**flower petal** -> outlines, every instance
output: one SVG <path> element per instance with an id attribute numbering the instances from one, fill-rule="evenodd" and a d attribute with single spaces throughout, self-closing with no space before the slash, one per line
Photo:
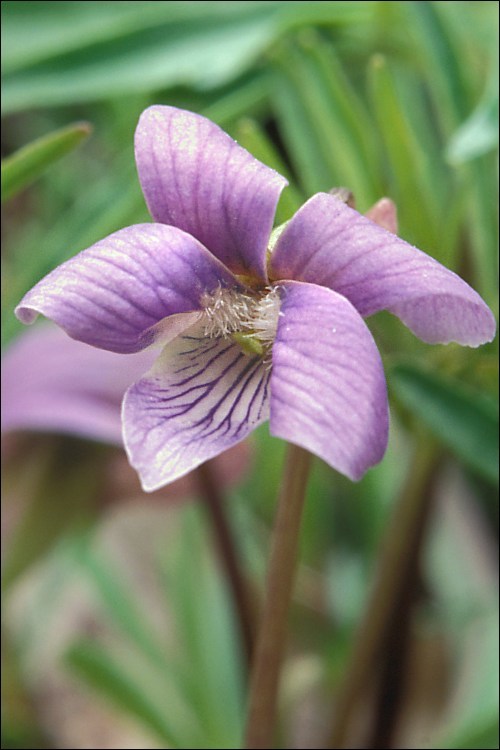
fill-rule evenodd
<path id="1" fill-rule="evenodd" d="M 344 297 L 326 288 L 299 282 L 285 282 L 279 323 L 272 356 L 270 433 L 297 444 L 320 457 L 337 470 L 355 480 L 359 479 L 367 469 L 380 461 L 386 449 L 388 434 L 388 409 L 385 379 L 379 353 L 370 332 L 359 314 Z"/>
<path id="2" fill-rule="evenodd" d="M 160 224 L 143 224 L 122 229 L 83 251 L 54 270 L 27 293 L 16 309 L 16 314 L 23 323 L 31 324 L 40 313 L 55 321 L 73 338 L 103 349 L 123 353 L 139 351 L 157 340 L 165 343 L 192 324 L 199 314 L 182 316 L 176 314 L 201 310 L 200 299 L 203 293 L 213 291 L 220 285 L 238 286 L 232 274 L 195 239 L 178 229 Z"/>
<path id="3" fill-rule="evenodd" d="M 493 315 L 480 296 L 455 274 L 424 253 L 385 230 L 332 196 L 320 193 L 308 201 L 294 216 L 281 235 L 273 252 L 271 276 L 275 279 L 288 278 L 325 285 L 348 298 L 363 317 L 385 308 L 398 316 L 415 334 L 428 343 L 447 343 L 452 341 L 471 346 L 477 346 L 494 338 L 496 325 Z"/>
<path id="4" fill-rule="evenodd" d="M 151 214 L 155 221 L 179 227 L 194 236 L 235 273 L 254 275 L 266 281 L 265 255 L 280 192 L 287 183 L 286 179 L 257 160 L 211 121 L 199 115 L 169 106 L 152 106 L 142 114 L 136 131 L 135 144 L 136 161 L 141 185 Z"/>
<path id="5" fill-rule="evenodd" d="M 126 389 L 151 367 L 157 353 L 151 350 L 137 353 L 126 357 L 85 345 L 70 338 L 61 329 L 51 325 L 41 325 L 24 333 L 7 349 L 2 359 L 2 394 L 1 431 L 30 430 L 70 434 L 122 445 L 121 404 Z"/>
<path id="6" fill-rule="evenodd" d="M 246 356 L 235 343 L 224 338 L 205 338 L 201 325 L 196 325 L 165 348 L 149 373 L 130 388 L 125 397 L 123 407 L 124 440 L 130 463 L 138 471 L 144 490 L 151 491 L 185 474 L 206 460 L 220 453 L 243 439 L 259 424 L 268 418 L 268 383 L 269 375 L 260 358 Z"/>

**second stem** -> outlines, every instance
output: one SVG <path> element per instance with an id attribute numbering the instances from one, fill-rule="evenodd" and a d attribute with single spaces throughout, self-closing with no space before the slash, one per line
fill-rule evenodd
<path id="1" fill-rule="evenodd" d="M 265 596 L 250 684 L 248 715 L 244 747 L 253 750 L 264 750 L 271 747 L 274 732 L 280 671 L 283 658 L 287 627 L 287 618 L 293 583 L 297 554 L 300 525 L 308 476 L 312 458 L 308 452 L 297 446 L 289 444 L 285 465 L 284 477 L 280 493 L 272 539 Z"/>

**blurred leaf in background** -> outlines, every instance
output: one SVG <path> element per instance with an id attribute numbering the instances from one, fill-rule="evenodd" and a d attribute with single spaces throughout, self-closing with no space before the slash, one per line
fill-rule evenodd
<path id="1" fill-rule="evenodd" d="M 56 131 L 31 143 L 20 149 L 2 162 L 2 201 L 10 197 L 32 182 L 41 174 L 55 161 L 69 152 L 90 134 L 91 129 L 88 123 L 78 123 Z"/>

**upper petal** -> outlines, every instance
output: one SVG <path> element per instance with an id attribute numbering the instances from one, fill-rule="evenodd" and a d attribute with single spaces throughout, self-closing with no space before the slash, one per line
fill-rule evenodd
<path id="1" fill-rule="evenodd" d="M 125 357 L 88 346 L 69 338 L 61 329 L 51 325 L 41 325 L 24 333 L 8 348 L 2 358 L 2 395 L 1 426 L 2 432 L 17 430 L 42 430 L 46 432 L 60 432 L 118 444 L 122 444 L 121 415 L 121 403 L 126 389 L 151 367 L 156 354 L 149 350 Z"/>
<path id="2" fill-rule="evenodd" d="M 122 229 L 83 251 L 51 272 L 26 294 L 16 309 L 16 314 L 23 323 L 32 323 L 40 313 L 53 320 L 74 338 L 97 347 L 120 353 L 129 353 L 143 349 L 160 337 L 164 342 L 194 323 L 193 316 L 177 316 L 176 314 L 201 310 L 200 298 L 204 292 L 212 292 L 220 285 L 238 286 L 232 274 L 195 239 L 179 229 L 159 224 L 143 224 Z"/>
<path id="3" fill-rule="evenodd" d="M 348 300 L 331 290 L 312 284 L 285 281 L 278 329 L 272 355 L 270 433 L 295 443 L 319 456 L 337 470 L 355 480 L 359 479 L 367 469 L 380 461 L 386 449 L 388 434 L 388 409 L 385 379 L 379 353 L 366 324 Z"/>
<path id="4" fill-rule="evenodd" d="M 493 315 L 479 295 L 458 276 L 424 253 L 392 234 L 330 195 L 321 193 L 309 200 L 294 216 L 281 235 L 273 252 L 271 275 L 274 279 L 288 278 L 325 285 L 348 298 L 363 317 L 386 308 L 397 316 L 418 336 L 428 343 L 446 343 L 453 341 L 475 347 L 494 338 L 496 324 Z"/>
<path id="5" fill-rule="evenodd" d="M 129 389 L 124 400 L 122 413 L 125 445 L 131 465 L 138 471 L 145 491 L 152 491 L 176 479 L 245 438 L 256 426 L 268 418 L 268 370 L 264 367 L 260 358 L 247 356 L 230 340 L 222 338 L 206 338 L 200 323 L 180 336 L 165 349 L 149 372 Z"/>
<path id="6" fill-rule="evenodd" d="M 257 160 L 210 120 L 196 114 L 168 106 L 152 106 L 142 114 L 136 131 L 135 142 L 136 161 L 141 185 L 150 211 L 155 221 L 175 226 L 187 231 L 199 240 L 235 273 L 250 274 L 266 281 L 265 255 L 280 192 L 287 183 L 286 179 Z"/>

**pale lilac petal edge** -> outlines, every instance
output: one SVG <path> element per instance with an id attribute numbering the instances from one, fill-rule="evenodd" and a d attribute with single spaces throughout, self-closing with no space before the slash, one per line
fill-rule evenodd
<path id="1" fill-rule="evenodd" d="M 319 456 L 335 469 L 354 480 L 360 479 L 367 470 L 382 459 L 387 445 L 388 433 L 388 406 L 385 378 L 379 353 L 369 330 L 357 311 L 345 298 L 328 289 L 307 283 L 284 282 L 281 312 L 272 356 L 273 366 L 271 380 L 270 430 L 272 434 L 302 447 Z"/>
<path id="2" fill-rule="evenodd" d="M 256 159 L 213 122 L 198 114 L 168 106 L 153 105 L 142 113 L 135 135 L 135 152 L 139 178 L 151 215 L 155 221 L 178 227 L 196 238 L 235 273 L 253 276 L 264 282 L 267 278 L 266 263 L 266 251 L 280 194 L 287 183 L 286 179 Z"/>
<path id="3" fill-rule="evenodd" d="M 130 353 L 144 349 L 159 339 L 165 342 L 193 323 L 192 313 L 202 310 L 202 296 L 221 286 L 238 287 L 238 283 L 231 273 L 195 239 L 178 229 L 158 224 L 142 224 L 123 229 L 98 242 L 56 268 L 27 293 L 16 308 L 16 315 L 23 323 L 31 324 L 40 313 L 57 323 L 73 338 L 96 347 L 120 353 Z"/>
<path id="4" fill-rule="evenodd" d="M 331 195 L 319 193 L 309 200 L 293 217 L 279 238 L 271 258 L 271 275 L 274 280 L 293 279 L 326 286 L 349 299 L 363 317 L 385 309 L 397 315 L 418 337 L 429 343 L 447 343 L 454 342 L 475 347 L 493 340 L 496 330 L 496 321 L 491 311 L 479 295 L 464 281 L 437 261 L 346 205 Z"/>
<path id="5" fill-rule="evenodd" d="M 91 347 L 70 338 L 59 327 L 46 323 L 25 332 L 8 347 L 2 358 L 2 394 L 1 427 L 2 433 L 22 430 L 69 434 L 122 446 L 121 402 L 128 387 L 147 372 L 157 355 L 150 350 L 130 355 L 126 357 Z"/>

